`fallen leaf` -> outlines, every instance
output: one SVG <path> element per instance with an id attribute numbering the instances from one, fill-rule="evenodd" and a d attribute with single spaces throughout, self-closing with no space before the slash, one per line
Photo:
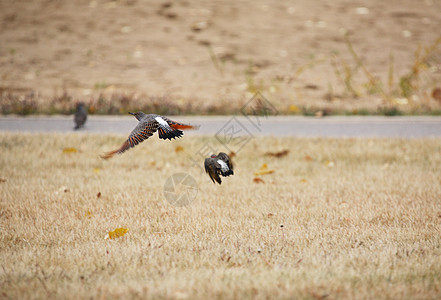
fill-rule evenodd
<path id="1" fill-rule="evenodd" d="M 288 110 L 292 113 L 296 113 L 300 112 L 300 109 L 295 105 L 293 104 L 289 106 Z"/>
<path id="2" fill-rule="evenodd" d="M 274 170 L 269 170 L 267 165 L 265 162 L 258 171 L 254 173 L 255 176 L 266 175 L 266 174 L 270 174 L 274 173 Z"/>
<path id="3" fill-rule="evenodd" d="M 105 237 L 105 239 L 113 239 L 118 238 L 123 236 L 127 233 L 129 229 L 123 228 L 118 228 L 113 231 L 107 233 Z"/>
<path id="4" fill-rule="evenodd" d="M 270 156 L 280 158 L 285 156 L 289 154 L 289 150 L 287 149 L 284 150 L 276 152 L 267 152 L 266 151 L 265 156 Z"/>
<path id="5" fill-rule="evenodd" d="M 328 297 L 330 295 L 328 294 L 321 294 L 313 292 L 310 292 L 312 297 L 316 299 L 324 299 Z"/>
<path id="6" fill-rule="evenodd" d="M 305 157 L 306 162 L 307 161 L 312 161 L 313 159 L 311 156 L 307 155 Z"/>
<path id="7" fill-rule="evenodd" d="M 253 179 L 253 182 L 258 183 L 265 183 L 263 179 L 256 177 Z"/>
<path id="8" fill-rule="evenodd" d="M 303 178 L 300 180 L 300 182 L 305 183 L 307 182 L 307 180 Z"/>
<path id="9" fill-rule="evenodd" d="M 0 183 L 2 183 L 6 182 L 6 179 L 0 178 Z"/>
<path id="10" fill-rule="evenodd" d="M 96 108 L 92 105 L 90 105 L 88 109 L 88 111 L 90 114 L 94 114 L 96 112 Z"/>
<path id="11" fill-rule="evenodd" d="M 99 174 L 100 170 L 100 168 L 94 168 L 93 171 L 94 173 Z"/>
<path id="12" fill-rule="evenodd" d="M 97 198 L 100 198 L 101 196 L 101 192 L 99 192 L 98 191 Z"/>
<path id="13" fill-rule="evenodd" d="M 176 146 L 175 148 L 175 152 L 177 153 L 180 152 L 181 152 L 185 149 L 181 146 Z"/>
<path id="14" fill-rule="evenodd" d="M 231 150 L 228 156 L 230 157 L 230 159 L 236 156 L 236 153 L 232 151 Z"/>
<path id="15" fill-rule="evenodd" d="M 69 148 L 65 148 L 63 149 L 63 153 L 76 153 L 78 152 L 77 148 L 73 147 L 67 147 Z"/>
<path id="16" fill-rule="evenodd" d="M 439 87 L 433 89 L 431 95 L 433 99 L 441 103 L 441 88 L 437 88 Z"/>
<path id="17" fill-rule="evenodd" d="M 92 217 L 92 213 L 88 210 L 88 212 L 87 210 L 84 216 L 90 218 Z"/>
<path id="18" fill-rule="evenodd" d="M 275 215 L 273 213 L 269 213 L 268 212 L 267 217 L 273 217 Z"/>

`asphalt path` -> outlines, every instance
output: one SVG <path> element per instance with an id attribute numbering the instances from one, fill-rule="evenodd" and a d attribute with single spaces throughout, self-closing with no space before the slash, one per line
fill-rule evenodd
<path id="1" fill-rule="evenodd" d="M 314 117 L 292 116 L 275 116 L 270 117 L 256 116 L 171 116 L 173 120 L 194 125 L 200 125 L 200 129 L 196 131 L 186 131 L 184 135 L 220 135 L 243 136 L 273 136 L 312 137 L 360 137 L 367 138 L 371 137 L 388 138 L 441 138 L 441 116 L 401 116 L 393 117 L 371 116 L 334 116 L 318 118 Z M 32 133 L 51 132 L 68 133 L 72 132 L 83 133 L 102 133 L 128 135 L 137 124 L 137 120 L 131 116 L 89 116 L 85 127 L 77 131 L 73 130 L 74 125 L 73 116 L 29 116 L 25 117 L 11 116 L 1 116 L 0 121 L 0 132 L 27 132 Z"/>

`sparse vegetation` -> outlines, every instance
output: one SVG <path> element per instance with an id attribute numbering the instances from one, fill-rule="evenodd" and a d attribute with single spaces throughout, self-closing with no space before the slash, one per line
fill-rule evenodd
<path id="1" fill-rule="evenodd" d="M 386 8 L 377 0 L 368 7 L 357 7 L 358 3 L 339 0 L 326 5 L 313 5 L 304 0 L 296 3 L 272 1 L 254 3 L 231 1 L 225 3 L 189 1 L 182 2 L 100 1 L 83 1 L 79 3 L 35 0 L 31 6 L 21 1 L 4 1 L 1 10 L 2 29 L 0 33 L 0 114 L 7 114 L 66 114 L 71 112 L 76 102 L 80 101 L 93 108 L 90 113 L 117 114 L 133 107 L 158 112 L 196 114 L 235 114 L 257 92 L 261 92 L 277 109 L 280 114 L 298 114 L 317 115 L 365 113 L 378 114 L 393 110 L 403 114 L 438 114 L 441 110 L 441 101 L 432 94 L 441 87 L 441 55 L 439 29 L 441 25 L 439 1 L 426 1 L 421 5 L 413 1 L 387 3 Z"/>
<path id="2" fill-rule="evenodd" d="M 312 58 L 309 63 L 299 66 L 294 73 L 294 77 L 285 78 L 279 77 L 269 81 L 257 76 L 259 72 L 259 66 L 250 60 L 243 72 L 246 85 L 246 90 L 250 95 L 259 92 L 270 95 L 277 90 L 286 88 L 296 78 L 301 78 L 302 74 L 308 70 L 321 68 L 328 63 L 331 65 L 336 78 L 343 88 L 343 94 L 339 95 L 336 91 L 340 89 L 329 83 L 327 93 L 324 97 L 328 104 L 324 105 L 314 101 L 309 101 L 302 105 L 296 105 L 280 106 L 280 99 L 271 98 L 280 114 L 302 114 L 307 116 L 341 114 L 374 114 L 385 115 L 422 114 L 436 115 L 441 112 L 441 102 L 434 97 L 434 92 L 437 88 L 435 79 L 437 75 L 431 76 L 431 72 L 438 67 L 441 41 L 441 37 L 428 46 L 419 46 L 415 54 L 415 59 L 409 72 L 403 75 L 396 82 L 394 73 L 395 63 L 393 53 L 389 54 L 389 63 L 386 80 L 383 84 L 380 78 L 371 73 L 346 35 L 346 44 L 354 64 L 342 59 L 336 52 L 329 57 Z M 239 101 L 224 101 L 220 104 L 214 102 L 200 101 L 196 99 L 181 101 L 169 96 L 158 97 L 126 92 L 109 92 L 105 89 L 110 86 L 104 81 L 95 82 L 93 87 L 94 93 L 83 100 L 89 108 L 89 112 L 93 114 L 120 114 L 132 110 L 143 110 L 153 113 L 173 115 L 178 114 L 235 114 L 239 112 L 245 100 Z M 55 95 L 50 99 L 44 99 L 36 92 L 11 91 L 6 88 L 0 88 L 0 110 L 2 114 L 18 114 L 23 115 L 39 113 L 48 114 L 71 114 L 74 108 L 74 102 L 78 99 L 66 91 Z M 227 64 L 217 57 L 212 48 L 208 46 L 208 51 L 213 65 L 222 76 L 228 76 L 229 69 Z M 367 106 L 359 101 L 363 97 L 369 104 L 369 97 L 378 96 L 382 100 L 376 104 Z M 316 90 L 319 86 L 308 84 L 303 89 Z M 345 105 L 336 106 L 332 103 L 337 99 Z M 300 99 L 303 92 L 297 91 Z"/>
<path id="3" fill-rule="evenodd" d="M 130 111 L 145 111 L 151 113 L 170 115 L 185 114 L 201 114 L 203 115 L 237 113 L 241 107 L 229 107 L 219 104 L 194 105 L 191 101 L 181 103 L 166 96 L 158 97 L 149 97 L 133 93 L 129 94 L 123 93 L 113 93 L 109 95 L 105 94 L 100 94 L 85 101 L 87 107 L 90 114 L 125 114 Z M 72 114 L 75 108 L 75 102 L 74 97 L 65 92 L 59 96 L 54 96 L 49 102 L 42 99 L 36 94 L 31 92 L 24 96 L 20 96 L 10 93 L 4 93 L 0 98 L 0 109 L 2 114 L 17 114 L 21 115 L 36 114 Z"/>
<path id="4" fill-rule="evenodd" d="M 100 160 L 98 155 L 120 144 L 124 137 L 75 134 L 1 134 L 0 138 L 0 228 L 0 284 L 2 298 L 27 299 L 68 298 L 243 299 L 251 298 L 342 299 L 436 299 L 441 297 L 440 225 L 441 211 L 441 143 L 439 139 L 415 140 L 373 139 L 324 139 L 264 138 L 254 139 L 235 156 L 235 175 L 225 179 L 221 186 L 213 184 L 206 174 L 189 160 L 211 137 L 190 138 L 168 143 L 153 138 L 111 161 Z M 196 179 L 199 189 L 196 200 L 188 207 L 176 208 L 164 200 L 162 189 L 166 178 L 176 172 L 187 172 Z M 126 235 L 111 240 L 107 236 L 121 229 Z M 271 172 L 260 172 L 264 163 Z"/>
<path id="5" fill-rule="evenodd" d="M 395 82 L 394 65 L 394 55 L 390 53 L 387 81 L 385 85 L 378 76 L 374 76 L 369 70 L 354 48 L 347 33 L 345 38 L 348 50 L 353 59 L 354 65 L 352 66 L 342 59 L 338 62 L 337 57 L 334 55 L 331 62 L 335 75 L 344 88 L 345 95 L 355 99 L 362 96 L 377 95 L 382 98 L 384 106 L 378 107 L 377 113 L 388 115 L 396 115 L 400 114 L 422 112 L 430 113 L 431 109 L 428 109 L 427 103 L 432 101 L 430 94 L 436 87 L 435 81 L 436 75 L 430 76 L 431 68 L 439 66 L 439 58 L 433 58 L 441 53 L 441 36 L 428 46 L 419 46 L 415 54 L 415 59 L 409 72 L 401 76 L 396 84 Z M 357 73 L 360 68 L 367 82 L 356 83 L 356 77 Z M 423 74 L 428 78 L 432 78 L 433 82 L 426 84 L 421 84 L 421 79 Z M 414 102 L 414 98 L 420 99 L 419 103 Z M 384 90 L 387 85 L 388 91 Z M 434 109 L 435 112 L 440 109 Z M 332 86 L 330 90 L 332 94 Z"/>

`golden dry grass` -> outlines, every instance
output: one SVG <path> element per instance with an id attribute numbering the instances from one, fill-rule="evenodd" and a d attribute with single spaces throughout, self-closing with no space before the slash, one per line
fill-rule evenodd
<path id="1" fill-rule="evenodd" d="M 161 141 L 154 137 L 124 154 L 107 161 L 100 160 L 98 155 L 119 146 L 125 137 L 117 136 L 40 134 L 36 135 L 1 133 L 0 139 L 0 215 L 0 297 L 16 299 L 51 298 L 160 298 L 164 299 L 227 298 L 328 298 L 374 299 L 383 298 L 433 299 L 441 297 L 441 140 L 329 139 L 264 138 L 254 139 L 235 157 L 235 175 L 224 179 L 221 186 L 212 184 L 208 176 L 192 165 L 190 157 L 212 138 L 188 137 L 172 143 Z M 196 180 L 200 190 L 191 206 L 176 208 L 164 200 L 162 191 L 165 179 L 176 172 L 189 172 Z M 266 183 L 253 183 L 254 174 L 264 162 L 276 172 L 261 177 Z M 128 228 L 129 232 L 121 239 L 104 240 L 106 233 L 120 227 Z M 281 158 L 264 156 L 265 152 L 289 149 L 291 153 Z M 62 153 L 66 147 L 77 147 L 78 153 Z M 183 151 L 175 153 L 175 146 L 183 146 Z"/>

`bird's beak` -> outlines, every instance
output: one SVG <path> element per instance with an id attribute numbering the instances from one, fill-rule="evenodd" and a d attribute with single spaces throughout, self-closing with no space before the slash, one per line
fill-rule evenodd
<path id="1" fill-rule="evenodd" d="M 131 112 L 127 112 L 130 114 L 135 116 L 135 113 Z"/>

